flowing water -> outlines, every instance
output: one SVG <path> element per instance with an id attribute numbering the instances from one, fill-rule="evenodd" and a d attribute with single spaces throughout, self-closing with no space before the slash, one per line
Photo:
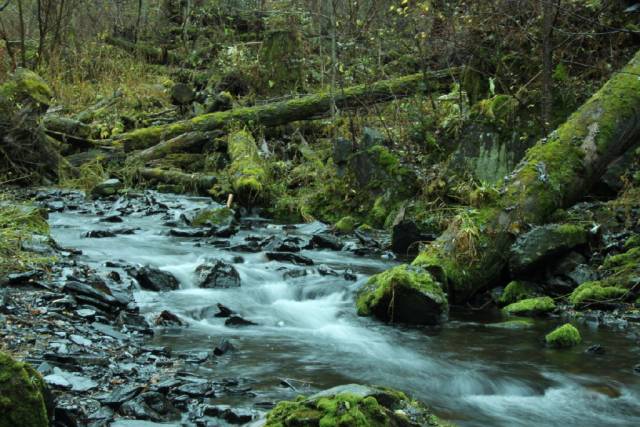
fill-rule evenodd
<path id="1" fill-rule="evenodd" d="M 306 267 L 311 273 L 299 278 L 283 279 L 283 271 L 300 267 L 267 260 L 262 253 L 236 253 L 189 239 L 169 236 L 162 215 L 129 215 L 120 226 L 140 228 L 135 234 L 94 240 L 80 237 L 89 230 L 114 228 L 90 211 L 70 211 L 51 215 L 52 235 L 62 245 L 83 250 L 82 261 L 103 270 L 105 261 L 123 260 L 128 263 L 151 264 L 174 274 L 181 282 L 181 290 L 163 293 L 137 291 L 135 295 L 142 312 L 150 319 L 166 308 L 189 323 L 189 328 L 158 330 L 153 343 L 170 346 L 174 352 L 210 351 L 222 337 L 228 338 L 238 350 L 211 363 L 192 368 L 200 375 L 215 379 L 245 377 L 257 396 L 225 396 L 222 402 L 254 409 L 260 402 L 282 400 L 344 383 L 380 384 L 401 389 L 430 404 L 437 413 L 463 426 L 554 426 L 640 426 L 640 378 L 631 368 L 640 361 L 640 348 L 631 332 L 585 323 L 580 327 L 585 342 L 574 349 L 558 351 L 544 348 L 540 342 L 545 333 L 558 324 L 559 320 L 538 321 L 531 329 L 515 330 L 489 326 L 500 319 L 497 313 L 454 312 L 443 327 L 414 329 L 387 325 L 355 315 L 353 293 L 370 275 L 394 265 L 392 261 L 327 250 L 303 250 L 301 254 L 315 260 L 316 267 Z M 198 289 L 194 284 L 194 269 L 208 257 L 233 262 L 241 277 L 242 287 L 233 289 Z M 299 236 L 305 238 L 326 228 L 318 223 L 299 225 L 294 229 L 254 219 L 252 229 L 244 229 L 230 240 L 241 243 L 247 235 Z M 185 210 L 211 204 L 207 199 L 158 195 L 159 200 L 170 207 L 170 213 L 176 218 Z M 224 319 L 214 317 L 219 302 L 259 325 L 237 328 L 224 327 Z M 358 274 L 356 282 L 319 274 L 316 268 L 322 263 L 339 272 L 349 269 Z M 608 351 L 600 356 L 584 353 L 587 346 L 598 343 Z M 282 379 L 294 387 L 282 387 Z"/>

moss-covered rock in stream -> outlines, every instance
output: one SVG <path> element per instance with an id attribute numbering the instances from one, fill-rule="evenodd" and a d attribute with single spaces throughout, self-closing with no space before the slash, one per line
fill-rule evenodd
<path id="1" fill-rule="evenodd" d="M 547 296 L 543 297 L 529 298 L 508 305 L 501 310 L 507 315 L 524 316 L 537 316 L 549 313 L 555 309 L 556 305 L 553 299 Z"/>
<path id="2" fill-rule="evenodd" d="M 535 289 L 533 285 L 529 283 L 520 281 L 512 281 L 507 285 L 502 293 L 499 298 L 498 302 L 502 305 L 508 305 L 519 301 L 525 299 L 530 298 L 535 296 Z"/>
<path id="3" fill-rule="evenodd" d="M 190 224 L 195 227 L 201 227 L 207 225 L 221 227 L 228 226 L 235 221 L 235 213 L 232 209 L 225 207 L 219 207 L 221 208 L 204 209 L 197 211 L 193 217 L 188 220 Z"/>
<path id="4" fill-rule="evenodd" d="M 306 398 L 300 396 L 297 400 L 280 402 L 267 416 L 266 427 L 394 427 L 453 426 L 453 424 L 443 421 L 436 416 L 423 404 L 410 398 L 404 393 L 387 388 L 350 384 L 332 388 Z"/>
<path id="5" fill-rule="evenodd" d="M 600 306 L 604 303 L 614 303 L 620 300 L 630 292 L 622 287 L 615 285 L 610 285 L 606 282 L 600 281 L 589 281 L 591 282 L 586 282 L 577 287 L 570 295 L 569 300 L 573 305 L 584 306 L 588 305 L 595 306 Z"/>
<path id="6" fill-rule="evenodd" d="M 582 340 L 580 333 L 573 325 L 567 323 L 557 328 L 545 336 L 545 342 L 549 347 L 560 348 L 565 348 L 572 347 L 580 343 Z"/>
<path id="7" fill-rule="evenodd" d="M 441 288 L 439 284 L 434 281 L 430 274 L 420 268 L 405 265 L 401 265 L 373 276 L 369 280 L 358 292 L 356 298 L 357 313 L 361 316 L 373 316 L 386 321 L 421 325 L 425 324 L 432 325 L 437 324 L 446 319 L 448 312 L 447 296 Z"/>
<path id="8" fill-rule="evenodd" d="M 357 224 L 357 220 L 350 216 L 347 216 L 342 218 L 336 223 L 334 227 L 337 232 L 344 234 L 352 233 L 355 229 Z"/>
<path id="9" fill-rule="evenodd" d="M 0 427 L 49 427 L 49 418 L 45 402 L 46 390 L 42 377 L 28 364 L 15 361 L 12 357 L 5 353 L 0 352 Z"/>

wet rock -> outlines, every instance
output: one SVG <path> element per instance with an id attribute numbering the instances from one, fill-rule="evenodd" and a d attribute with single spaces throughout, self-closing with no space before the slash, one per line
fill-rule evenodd
<path id="1" fill-rule="evenodd" d="M 259 242 L 253 241 L 249 241 L 247 242 L 232 246 L 229 247 L 229 250 L 238 252 L 255 253 L 262 251 L 262 247 Z"/>
<path id="2" fill-rule="evenodd" d="M 432 325 L 440 323 L 448 316 L 448 305 L 447 296 L 429 273 L 421 269 L 405 265 L 401 265 L 371 277 L 367 283 L 358 291 L 356 303 L 358 315 L 363 316 L 374 316 L 382 320 L 394 322 L 422 325 Z"/>
<path id="3" fill-rule="evenodd" d="M 133 417 L 137 419 L 156 421 L 168 421 L 180 419 L 180 413 L 168 399 L 162 394 L 158 392 L 150 391 L 138 395 L 135 399 L 124 402 L 120 408 L 119 412 L 123 415 Z"/>
<path id="4" fill-rule="evenodd" d="M 53 374 L 48 375 L 43 379 L 48 385 L 79 392 L 85 392 L 97 388 L 98 384 L 90 378 L 65 371 L 59 368 L 54 368 Z"/>
<path id="5" fill-rule="evenodd" d="M 231 342 L 225 338 L 223 338 L 219 342 L 214 349 L 214 355 L 218 356 L 222 356 L 228 352 L 235 350 L 235 348 Z"/>
<path id="6" fill-rule="evenodd" d="M 597 344 L 596 344 L 589 346 L 585 351 L 586 353 L 596 355 L 604 355 L 606 352 L 605 348 L 601 345 Z"/>
<path id="7" fill-rule="evenodd" d="M 75 311 L 75 312 L 80 318 L 91 321 L 95 318 L 96 314 L 96 310 L 90 309 L 80 309 Z"/>
<path id="8" fill-rule="evenodd" d="M 227 307 L 222 304 L 218 303 L 217 307 L 219 311 L 213 316 L 221 318 L 226 318 L 230 317 L 234 313 L 231 309 Z"/>
<path id="9" fill-rule="evenodd" d="M 178 281 L 171 273 L 149 266 L 145 266 L 134 269 L 128 269 L 127 272 L 137 281 L 141 288 L 152 291 L 161 292 L 174 290 L 178 289 L 180 285 Z"/>
<path id="10" fill-rule="evenodd" d="M 122 217 L 121 216 L 116 214 L 111 214 L 113 215 L 104 216 L 106 217 L 100 219 L 100 222 L 113 223 L 122 223 L 123 221 Z"/>
<path id="11" fill-rule="evenodd" d="M 245 424 L 250 422 L 254 418 L 254 414 L 251 411 L 243 409 L 232 408 L 226 405 L 218 405 L 214 406 L 208 405 L 203 408 L 203 415 L 223 419 L 230 424 Z"/>
<path id="12" fill-rule="evenodd" d="M 436 236 L 424 234 L 420 231 L 415 222 L 408 220 L 404 220 L 393 226 L 392 231 L 392 242 L 391 247 L 394 253 L 404 256 L 417 253 L 419 248 L 419 242 L 433 241 Z"/>
<path id="13" fill-rule="evenodd" d="M 124 403 L 135 398 L 137 396 L 144 390 L 144 387 L 134 384 L 130 384 L 117 387 L 108 394 L 98 397 L 98 400 L 103 404 L 115 409 L 116 410 Z"/>
<path id="14" fill-rule="evenodd" d="M 196 268 L 197 279 L 197 283 L 200 288 L 231 288 L 240 286 L 240 278 L 239 274 L 233 265 L 224 262 L 220 260 L 212 260 L 204 263 Z"/>
<path id="15" fill-rule="evenodd" d="M 213 397 L 215 394 L 212 385 L 208 382 L 194 382 L 181 385 L 175 390 L 178 392 L 191 397 L 201 398 L 202 397 Z"/>
<path id="16" fill-rule="evenodd" d="M 115 194 L 124 187 L 121 181 L 117 179 L 109 179 L 97 185 L 91 190 L 91 196 L 95 198 L 107 197 L 115 195 Z"/>
<path id="17" fill-rule="evenodd" d="M 225 323 L 226 326 L 246 326 L 257 325 L 257 323 L 244 319 L 241 317 L 233 315 L 226 320 Z"/>
<path id="18" fill-rule="evenodd" d="M 86 232 L 83 236 L 83 237 L 88 238 L 107 238 L 116 237 L 116 233 L 108 230 L 91 230 L 93 231 Z"/>
<path id="19" fill-rule="evenodd" d="M 412 426 L 442 426 L 450 424 L 440 421 L 426 406 L 402 393 L 388 388 L 372 387 L 355 384 L 349 384 L 332 388 L 303 399 L 299 399 L 294 402 L 280 402 L 267 416 L 267 426 L 288 425 L 313 426 L 320 425 L 320 419 L 330 419 L 337 425 L 346 426 L 367 425 Z"/>
<path id="20" fill-rule="evenodd" d="M 234 226 L 224 226 L 215 231 L 214 235 L 217 237 L 222 238 L 229 238 L 238 233 L 238 228 Z"/>
<path id="21" fill-rule="evenodd" d="M 332 235 L 326 234 L 315 234 L 311 239 L 307 248 L 310 249 L 320 248 L 321 249 L 328 249 L 338 251 L 342 249 L 343 245 L 339 238 Z"/>
<path id="22" fill-rule="evenodd" d="M 530 270 L 552 257 L 557 256 L 587 243 L 589 235 L 587 230 L 581 226 L 566 224 L 551 224 L 543 226 L 535 227 L 530 231 L 518 237 L 515 244 L 511 247 L 509 257 L 509 268 L 513 275 Z"/>
<path id="23" fill-rule="evenodd" d="M 175 237 L 192 238 L 203 238 L 212 236 L 214 233 L 214 231 L 210 229 L 171 229 L 168 234 Z"/>
<path id="24" fill-rule="evenodd" d="M 134 331 L 142 334 L 149 335 L 153 335 L 153 331 L 148 323 L 144 317 L 136 313 L 121 311 L 116 319 L 116 325 L 120 326 L 120 327 L 129 331 Z"/>
<path id="25" fill-rule="evenodd" d="M 157 316 L 154 322 L 157 326 L 171 327 L 176 327 L 183 326 L 184 324 L 177 315 L 174 314 L 167 310 L 164 310 Z"/>
<path id="26" fill-rule="evenodd" d="M 292 253 L 286 252 L 266 252 L 265 255 L 269 261 L 273 261 L 288 262 L 292 263 L 296 265 L 312 265 L 315 263 L 310 258 L 300 255 Z"/>
<path id="27" fill-rule="evenodd" d="M 578 286 L 584 283 L 593 281 L 597 280 L 598 276 L 597 272 L 593 268 L 588 265 L 584 264 L 579 264 L 574 269 L 569 271 L 566 275 L 572 282 L 574 285 Z"/>
<path id="28" fill-rule="evenodd" d="M 116 309 L 116 311 L 126 306 L 126 303 L 103 291 L 91 285 L 71 280 L 64 283 L 62 290 L 72 295 L 80 302 L 95 306 L 105 310 L 109 310 Z"/>

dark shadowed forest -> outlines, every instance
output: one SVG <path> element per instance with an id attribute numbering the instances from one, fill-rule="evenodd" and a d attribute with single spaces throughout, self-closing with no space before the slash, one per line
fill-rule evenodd
<path id="1" fill-rule="evenodd" d="M 640 1 L 617 0 L 0 0 L 0 427 L 146 427 L 165 426 L 368 427 L 473 426 L 640 426 Z"/>

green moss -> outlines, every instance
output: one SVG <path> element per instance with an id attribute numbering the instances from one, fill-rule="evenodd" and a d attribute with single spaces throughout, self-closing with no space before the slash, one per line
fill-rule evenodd
<path id="1" fill-rule="evenodd" d="M 335 224 L 334 228 L 339 232 L 343 234 L 347 234 L 353 232 L 355 228 L 357 223 L 355 219 L 351 216 L 347 216 L 342 218 Z"/>
<path id="2" fill-rule="evenodd" d="M 534 296 L 535 292 L 531 286 L 519 281 L 511 281 L 505 288 L 502 294 L 499 299 L 499 303 L 503 305 L 508 305 L 524 299 L 530 298 Z"/>
<path id="3" fill-rule="evenodd" d="M 564 324 L 545 336 L 545 341 L 548 346 L 558 348 L 566 348 L 575 346 L 581 342 L 581 336 L 579 332 L 575 327 L 570 324 Z"/>
<path id="4" fill-rule="evenodd" d="M 620 254 L 607 257 L 603 265 L 604 268 L 610 270 L 618 269 L 628 267 L 637 267 L 640 262 L 640 247 L 633 247 L 625 252 Z"/>
<path id="5" fill-rule="evenodd" d="M 625 241 L 624 248 L 627 250 L 640 247 L 640 235 L 636 234 L 634 234 Z"/>
<path id="6" fill-rule="evenodd" d="M 411 309 L 420 310 L 430 309 L 434 311 L 433 316 L 437 317 L 448 312 L 448 305 L 447 296 L 439 285 L 434 280 L 430 274 L 421 269 L 404 265 L 400 265 L 371 277 L 365 285 L 358 292 L 356 298 L 357 315 L 364 316 L 374 315 L 385 320 L 399 319 L 408 323 L 429 323 L 430 319 L 425 319 L 429 313 L 405 313 L 406 307 L 397 305 L 402 304 L 401 296 L 405 295 L 412 300 L 408 305 Z M 419 302 L 425 298 L 429 300 L 429 305 L 425 302 Z M 437 304 L 437 308 L 427 306 Z"/>
<path id="7" fill-rule="evenodd" d="M 36 235 L 47 236 L 50 231 L 46 219 L 46 211 L 36 207 L 19 203 L 12 200 L 5 200 L 0 194 L 0 277 L 10 272 L 22 271 L 47 265 L 54 260 L 48 258 L 44 258 L 30 252 L 22 251 L 22 243 L 31 239 Z"/>
<path id="8" fill-rule="evenodd" d="M 483 117 L 487 120 L 498 125 L 505 125 L 514 119 L 520 102 L 511 95 L 498 94 L 491 98 L 485 99 L 480 101 L 472 107 L 472 114 Z"/>
<path id="9" fill-rule="evenodd" d="M 378 427 L 426 425 L 435 426 L 448 426 L 452 425 L 442 421 L 430 412 L 425 406 L 418 402 L 410 399 L 403 393 L 386 388 L 379 387 L 371 388 L 360 386 L 344 386 L 345 390 L 335 394 L 321 393 L 308 399 L 299 398 L 294 402 L 287 401 L 279 403 L 267 416 L 265 427 Z"/>
<path id="10" fill-rule="evenodd" d="M 591 303 L 596 303 L 619 300 L 628 294 L 628 290 L 618 286 L 613 285 L 609 285 L 605 282 L 599 281 L 594 281 L 590 282 L 586 282 L 574 289 L 569 298 L 571 304 L 580 305 Z"/>
<path id="11" fill-rule="evenodd" d="M 489 324 L 485 326 L 493 328 L 510 329 L 526 329 L 530 328 L 534 326 L 534 321 L 531 319 L 514 319 L 516 320 L 511 320 Z"/>
<path id="12" fill-rule="evenodd" d="M 233 210 L 226 207 L 211 209 L 205 209 L 199 212 L 192 221 L 192 225 L 198 227 L 204 226 L 209 224 L 214 225 L 225 225 L 233 221 L 235 214 Z"/>
<path id="13" fill-rule="evenodd" d="M 538 315 L 547 313 L 553 311 L 556 307 L 555 303 L 552 298 L 546 296 L 544 297 L 528 298 L 508 305 L 502 310 L 504 314 L 522 316 Z"/>
<path id="14" fill-rule="evenodd" d="M 24 69 L 20 69 L 13 74 L 9 81 L 0 87 L 0 96 L 7 98 L 12 102 L 21 103 L 29 101 L 35 102 L 44 106 L 48 106 L 51 101 L 53 94 L 47 83 L 38 75 L 32 71 Z"/>
<path id="15" fill-rule="evenodd" d="M 8 354 L 0 352 L 0 427 L 49 427 L 49 422 L 44 397 L 45 389 L 43 381 L 39 374 L 29 365 L 13 360 Z"/>
<path id="16" fill-rule="evenodd" d="M 252 135 L 246 130 L 230 133 L 228 140 L 228 152 L 231 159 L 231 164 L 228 170 L 233 189 L 237 195 L 241 202 L 248 203 L 260 198 L 268 181 L 268 176 L 259 153 L 258 148 Z"/>

